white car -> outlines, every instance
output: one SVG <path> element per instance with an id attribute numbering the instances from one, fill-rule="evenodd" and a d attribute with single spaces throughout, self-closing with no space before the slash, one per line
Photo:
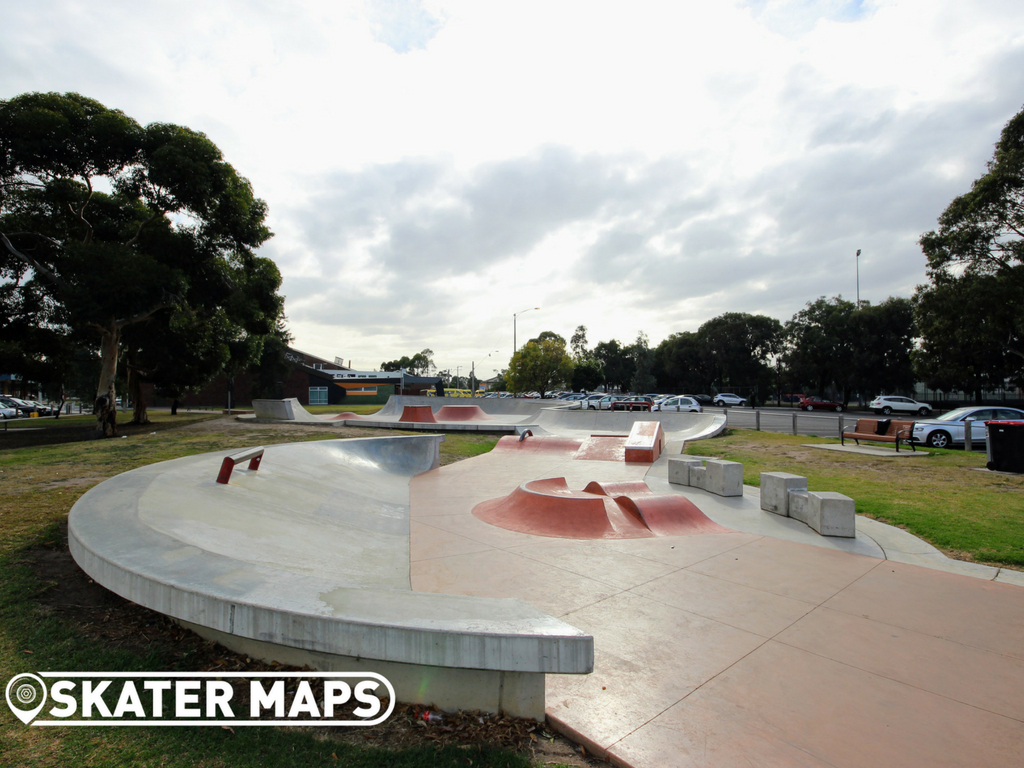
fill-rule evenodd
<path id="1" fill-rule="evenodd" d="M 702 407 L 695 399 L 684 396 L 671 396 L 660 401 L 654 404 L 651 411 L 673 411 L 698 413 L 702 412 Z"/>
<path id="2" fill-rule="evenodd" d="M 746 399 L 731 393 L 720 393 L 714 397 L 714 404 L 719 407 L 732 406 L 744 406 L 746 403 Z"/>
<path id="3" fill-rule="evenodd" d="M 1024 410 L 1002 407 L 998 408 L 974 406 L 954 409 L 936 418 L 915 422 L 911 439 L 915 443 L 935 448 L 948 448 L 955 444 L 965 444 L 965 419 L 974 419 L 975 423 L 972 427 L 972 442 L 976 445 L 986 440 L 984 422 L 995 420 L 1024 420 Z"/>
<path id="4" fill-rule="evenodd" d="M 910 413 L 916 413 L 922 416 L 927 416 L 932 407 L 926 403 L 916 401 L 910 398 L 899 396 L 877 396 L 868 406 L 874 413 L 888 416 L 895 412 Z"/>
<path id="5" fill-rule="evenodd" d="M 612 403 L 627 399 L 627 395 L 605 395 L 600 398 L 601 399 L 589 401 L 589 408 L 600 410 L 612 410 Z"/>
<path id="6" fill-rule="evenodd" d="M 585 410 L 598 408 L 598 403 L 605 395 L 602 393 L 595 393 L 588 396 L 584 399 L 580 401 L 581 408 Z"/>

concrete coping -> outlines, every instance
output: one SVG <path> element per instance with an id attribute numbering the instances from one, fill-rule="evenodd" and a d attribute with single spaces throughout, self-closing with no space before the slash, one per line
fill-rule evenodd
<path id="1" fill-rule="evenodd" d="M 226 486 L 215 483 L 221 460 L 238 449 L 162 462 L 118 475 L 89 490 L 74 506 L 69 517 L 69 544 L 75 560 L 94 581 L 127 599 L 177 619 L 231 635 L 328 654 L 429 666 L 531 673 L 589 673 L 593 668 L 593 637 L 521 600 L 413 592 L 409 580 L 409 479 L 439 465 L 440 434 L 307 442 L 267 447 L 259 472 L 237 468 Z"/>

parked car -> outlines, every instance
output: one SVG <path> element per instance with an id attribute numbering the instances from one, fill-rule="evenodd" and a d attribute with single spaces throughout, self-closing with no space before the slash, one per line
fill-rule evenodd
<path id="1" fill-rule="evenodd" d="M 0 406 L 0 418 L 4 419 L 15 418 L 19 415 L 19 411 L 15 408 L 6 406 Z"/>
<path id="2" fill-rule="evenodd" d="M 804 411 L 823 410 L 829 410 L 838 412 L 842 412 L 844 408 L 843 404 L 832 401 L 824 400 L 823 398 L 815 396 L 811 396 L 800 399 L 799 406 Z"/>
<path id="3" fill-rule="evenodd" d="M 701 404 L 694 398 L 690 396 L 670 396 L 653 405 L 652 411 L 669 411 L 690 412 L 699 413 L 703 410 Z"/>
<path id="4" fill-rule="evenodd" d="M 611 410 L 616 411 L 651 411 L 653 406 L 653 401 L 649 398 L 645 396 L 628 396 L 621 399 L 612 401 L 611 406 Z"/>
<path id="5" fill-rule="evenodd" d="M 595 393 L 587 396 L 584 400 L 580 401 L 582 409 L 598 409 L 598 403 L 602 398 L 606 396 L 604 393 Z"/>
<path id="6" fill-rule="evenodd" d="M 613 403 L 626 398 L 626 395 L 603 395 L 601 398 L 593 402 L 590 407 L 599 410 L 611 410 Z"/>
<path id="7" fill-rule="evenodd" d="M 746 403 L 746 399 L 731 393 L 720 393 L 714 397 L 714 404 L 719 407 L 736 406 L 744 406 Z"/>
<path id="8" fill-rule="evenodd" d="M 21 399 L 13 397 L 6 396 L 0 398 L 0 405 L 9 408 L 13 408 L 17 410 L 20 415 L 28 416 L 32 413 L 38 413 L 39 411 L 37 406 Z"/>
<path id="9" fill-rule="evenodd" d="M 703 407 L 713 405 L 714 400 L 711 396 L 704 394 L 684 394 L 684 396 L 689 397 L 695 400 Z"/>
<path id="10" fill-rule="evenodd" d="M 976 406 L 957 408 L 932 419 L 916 421 L 913 428 L 912 442 L 935 448 L 948 448 L 955 444 L 965 444 L 965 422 L 967 418 L 974 419 L 976 423 L 972 430 L 972 442 L 978 443 L 985 440 L 983 422 L 995 420 L 1024 420 L 1024 410 L 1001 407 L 997 408 Z"/>
<path id="11" fill-rule="evenodd" d="M 874 413 L 888 416 L 895 412 L 908 413 L 916 413 L 922 416 L 927 416 L 932 407 L 926 403 L 916 401 L 910 398 L 898 396 L 878 396 L 868 406 Z"/>

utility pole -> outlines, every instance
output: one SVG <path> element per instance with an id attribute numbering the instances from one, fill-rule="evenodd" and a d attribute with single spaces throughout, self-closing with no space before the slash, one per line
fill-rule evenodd
<path id="1" fill-rule="evenodd" d="M 861 249 L 856 250 L 856 292 L 857 308 L 860 309 L 859 279 L 859 257 L 861 254 Z"/>

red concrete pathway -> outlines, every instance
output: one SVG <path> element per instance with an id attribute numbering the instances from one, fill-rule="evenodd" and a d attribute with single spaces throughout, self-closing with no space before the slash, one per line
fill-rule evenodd
<path id="1" fill-rule="evenodd" d="M 547 712 L 554 723 L 615 764 L 659 768 L 674 766 L 1024 766 L 1024 588 L 747 533 L 588 541 L 539 537 L 491 526 L 469 513 L 475 503 L 506 494 L 523 482 L 540 477 L 564 476 L 572 488 L 591 482 L 641 480 L 648 466 L 521 453 L 498 453 L 460 462 L 414 478 L 411 489 L 411 575 L 414 590 L 522 598 L 595 636 L 595 671 L 589 676 L 548 676 Z M 704 492 L 687 488 L 685 495 L 699 505 L 712 503 Z"/>

